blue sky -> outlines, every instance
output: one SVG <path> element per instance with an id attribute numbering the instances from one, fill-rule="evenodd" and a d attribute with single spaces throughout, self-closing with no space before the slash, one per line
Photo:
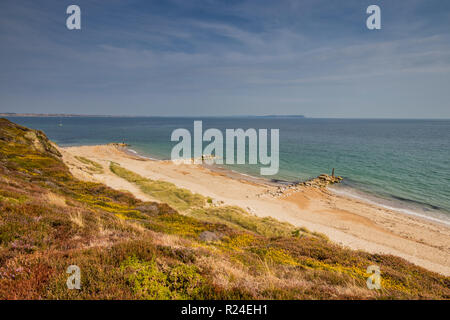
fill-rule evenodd
<path id="1" fill-rule="evenodd" d="M 162 1 L 112 0 L 31 1 L 1 0 L 0 5 L 0 112 L 72 113 L 126 115 L 184 115 L 195 116 L 257 114 L 302 114 L 312 117 L 425 118 L 450 118 L 450 0 L 368 1 L 364 0 L 248 1 L 205 1 L 173 0 Z M 82 13 L 82 31 L 68 31 L 65 25 L 66 7 L 71 4 L 80 5 Z M 366 28 L 366 8 L 372 4 L 380 5 L 382 14 L 382 30 L 371 31 Z"/>

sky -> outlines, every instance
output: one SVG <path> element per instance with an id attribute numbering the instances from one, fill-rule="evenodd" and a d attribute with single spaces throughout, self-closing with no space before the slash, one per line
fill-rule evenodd
<path id="1" fill-rule="evenodd" d="M 450 0 L 379 1 L 375 0 L 257 0 L 253 1 L 179 0 L 154 1 L 148 0 L 74 0 L 34 1 L 0 0 L 0 112 L 157 116 L 199 116 L 284 114 L 332 118 L 450 118 Z M 71 3 L 81 7 L 81 30 L 67 30 L 66 25 L 66 9 Z M 381 30 L 370 30 L 366 27 L 367 7 L 376 3 L 381 9 Z"/>

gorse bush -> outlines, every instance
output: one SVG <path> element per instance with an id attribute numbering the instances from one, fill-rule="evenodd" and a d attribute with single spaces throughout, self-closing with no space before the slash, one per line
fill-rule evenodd
<path id="1" fill-rule="evenodd" d="M 147 261 L 142 261 L 133 256 L 124 261 L 121 266 L 121 270 L 125 273 L 125 277 L 132 287 L 133 292 L 138 298 L 154 300 L 183 299 L 189 299 L 197 296 L 200 290 L 203 280 L 196 267 L 187 265 L 182 263 L 169 268 L 166 272 L 162 272 L 158 266 L 155 260 Z"/>

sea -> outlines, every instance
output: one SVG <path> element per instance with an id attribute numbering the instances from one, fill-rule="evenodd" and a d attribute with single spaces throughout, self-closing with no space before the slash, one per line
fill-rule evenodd
<path id="1" fill-rule="evenodd" d="M 31 128 L 44 131 L 50 139 L 62 146 L 94 145 L 115 142 L 126 142 L 131 150 L 145 157 L 156 159 L 170 159 L 171 150 L 176 143 L 171 141 L 171 135 L 174 129 L 185 128 L 192 132 L 194 120 L 202 120 L 203 131 L 209 128 L 217 128 L 225 134 L 225 129 L 279 129 L 279 172 L 273 176 L 262 176 L 262 178 L 286 184 L 307 180 L 323 173 L 331 174 L 332 168 L 335 168 L 335 174 L 344 177 L 343 183 L 331 187 L 334 192 L 360 199 L 408 214 L 414 215 L 450 225 L 450 120 L 362 119 L 324 119 L 293 117 L 264 117 L 244 116 L 240 117 L 60 117 L 7 117 L 12 121 Z M 220 165 L 241 174 L 260 177 L 260 165 Z"/>

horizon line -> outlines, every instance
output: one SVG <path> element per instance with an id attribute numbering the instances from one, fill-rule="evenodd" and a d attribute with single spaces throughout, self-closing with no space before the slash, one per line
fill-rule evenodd
<path id="1" fill-rule="evenodd" d="M 365 120 L 450 120 L 450 118 L 422 117 L 412 117 L 408 118 L 398 117 L 330 117 L 324 116 L 314 117 L 303 115 L 283 114 L 261 115 L 244 114 L 242 115 L 203 115 L 205 116 L 197 115 L 130 115 L 84 114 L 56 113 L 24 113 L 4 112 L 0 112 L 0 117 L 46 117 L 50 118 L 67 117 L 82 117 L 127 118 L 221 118 L 252 117 L 279 118 L 283 117 L 290 118 L 313 119 L 342 119 Z"/>

